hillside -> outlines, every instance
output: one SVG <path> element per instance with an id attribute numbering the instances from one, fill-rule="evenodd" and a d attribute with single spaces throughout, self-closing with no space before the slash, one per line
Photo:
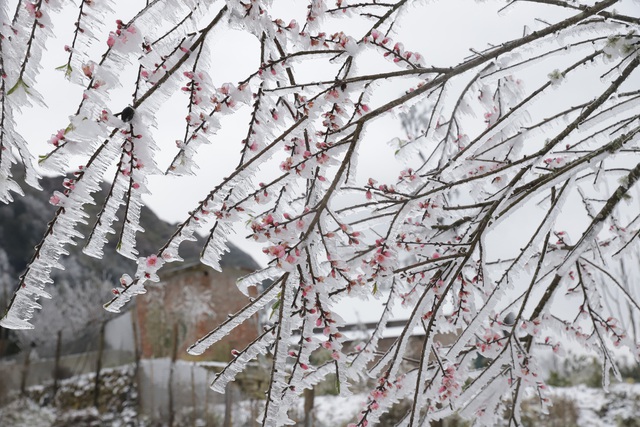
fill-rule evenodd
<path id="1" fill-rule="evenodd" d="M 47 202 L 53 191 L 60 188 L 61 178 L 42 178 L 41 183 L 43 192 L 24 185 L 25 197 L 16 196 L 14 202 L 8 205 L 0 204 L 0 248 L 7 253 L 11 276 L 22 272 L 33 253 L 33 248 L 41 240 L 49 220 L 54 216 L 55 208 Z M 175 226 L 161 220 L 149 209 L 144 207 L 141 214 L 141 224 L 146 232 L 138 234 L 138 250 L 140 254 L 150 254 L 155 252 L 171 235 L 175 230 Z M 122 273 L 133 270 L 133 263 L 115 252 L 115 235 L 111 238 L 103 260 L 97 260 L 81 254 L 82 242 L 77 246 L 69 248 L 72 258 L 77 258 L 78 265 L 94 270 L 100 270 L 114 277 L 119 277 Z M 243 266 L 249 268 L 258 268 L 257 264 L 250 256 L 231 244 L 231 251 L 224 256 L 221 262 L 222 266 Z M 186 262 L 198 261 L 203 239 L 198 241 L 181 247 L 180 253 Z M 98 203 L 106 197 L 107 192 L 105 188 L 101 194 L 95 195 Z M 98 211 L 98 206 L 87 206 L 87 211 L 93 215 Z M 65 275 L 59 271 L 56 275 Z M 89 230 L 85 225 L 84 230 Z"/>

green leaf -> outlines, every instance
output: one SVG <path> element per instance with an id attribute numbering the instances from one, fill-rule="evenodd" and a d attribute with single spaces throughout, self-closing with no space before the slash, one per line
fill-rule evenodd
<path id="1" fill-rule="evenodd" d="M 273 315 L 278 309 L 280 305 L 281 301 L 279 298 L 273 305 L 271 309 L 271 313 L 270 314 L 269 319 L 271 319 Z"/>
<path id="2" fill-rule="evenodd" d="M 8 90 L 7 95 L 11 95 L 13 93 L 18 89 L 21 87 L 23 87 L 26 93 L 29 94 L 28 87 L 28 85 L 21 79 L 19 79 L 13 87 Z"/>
<path id="3" fill-rule="evenodd" d="M 375 295 L 376 295 L 378 291 L 377 282 L 375 282 L 373 287 L 372 294 Z"/>
<path id="4" fill-rule="evenodd" d="M 54 68 L 57 70 L 64 71 L 65 75 L 66 78 L 70 78 L 71 75 L 73 70 L 72 69 L 71 65 L 67 63 L 67 64 L 62 65 Z"/>

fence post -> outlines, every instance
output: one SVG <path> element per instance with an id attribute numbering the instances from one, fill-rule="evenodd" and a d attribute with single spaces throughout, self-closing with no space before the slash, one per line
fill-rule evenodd
<path id="1" fill-rule="evenodd" d="M 100 381 L 100 374 L 102 366 L 102 359 L 104 347 L 104 338 L 106 321 L 103 321 L 100 326 L 99 339 L 99 344 L 96 365 L 95 380 L 93 401 L 94 407 L 99 408 Z"/>
<path id="2" fill-rule="evenodd" d="M 209 427 L 210 409 L 209 411 L 210 387 L 206 385 L 205 386 L 205 405 L 204 409 L 205 423 L 205 427 Z M 209 372 L 207 369 L 207 383 L 210 383 L 209 378 Z"/>
<path id="3" fill-rule="evenodd" d="M 58 388 L 58 384 L 60 375 L 61 375 L 60 368 L 61 346 L 62 330 L 57 331 L 57 337 L 55 354 L 55 358 L 53 374 L 54 378 L 52 394 L 52 399 L 54 398 L 57 392 Z"/>
<path id="4" fill-rule="evenodd" d="M 135 303 L 134 307 L 131 311 L 130 310 L 134 344 L 134 356 L 135 362 L 132 383 L 137 390 L 137 394 L 136 405 L 137 407 L 136 416 L 138 420 L 143 408 L 142 401 L 142 385 L 140 364 L 141 354 L 138 326 L 138 307 Z"/>
<path id="5" fill-rule="evenodd" d="M 197 415 L 196 411 L 197 407 L 196 397 L 195 380 L 195 372 L 194 374 L 195 366 L 195 361 L 192 361 L 191 370 L 190 374 L 191 374 L 191 389 L 192 411 L 192 421 L 194 426 L 196 425 Z"/>
<path id="6" fill-rule="evenodd" d="M 22 371 L 21 384 L 20 388 L 21 396 L 25 396 L 26 392 L 27 385 L 27 381 L 30 365 L 30 360 L 32 351 L 35 346 L 35 342 L 32 342 L 29 348 L 26 353 Z"/>
<path id="7" fill-rule="evenodd" d="M 9 334 L 9 329 L 4 328 L 0 328 L 0 357 L 5 356 L 8 344 Z M 3 286 L 3 293 L 1 301 L 1 306 L 3 307 L 9 302 L 8 295 L 8 291 L 6 286 Z"/>
<path id="8" fill-rule="evenodd" d="M 225 411 L 224 418 L 223 427 L 232 427 L 233 394 L 233 383 L 229 382 L 225 388 Z"/>
<path id="9" fill-rule="evenodd" d="M 169 427 L 173 427 L 174 423 L 174 405 L 172 388 L 173 382 L 174 368 L 177 357 L 178 337 L 178 332 L 177 323 L 174 323 L 173 328 L 173 345 L 171 359 L 171 364 L 170 368 L 168 384 L 169 392 Z"/>

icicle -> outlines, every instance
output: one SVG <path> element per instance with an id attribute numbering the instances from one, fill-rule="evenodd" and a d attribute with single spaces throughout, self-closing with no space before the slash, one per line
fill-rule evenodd
<path id="1" fill-rule="evenodd" d="M 122 204 L 122 199 L 126 190 L 125 182 L 121 179 L 116 178 L 112 191 L 112 193 L 103 210 L 103 214 L 99 218 L 95 228 L 92 233 L 88 242 L 83 250 L 85 254 L 98 258 L 102 258 L 103 254 L 103 248 L 107 241 L 106 234 L 115 234 L 115 230 L 111 226 L 116 219 L 116 215 L 119 208 Z"/>
<path id="2" fill-rule="evenodd" d="M 275 335 L 271 329 L 264 333 L 256 340 L 245 349 L 239 353 L 237 357 L 226 365 L 216 376 L 210 386 L 212 390 L 222 394 L 226 392 L 226 387 L 228 383 L 234 380 L 237 374 L 245 369 L 247 363 L 259 356 L 267 353 L 267 349 L 275 340 Z"/>
<path id="3" fill-rule="evenodd" d="M 0 326 L 10 329 L 33 329 L 33 325 L 26 320 L 33 318 L 34 310 L 42 308 L 30 295 L 27 291 L 22 292 L 17 292 L 11 304 L 11 309 L 0 321 Z"/>
<path id="4" fill-rule="evenodd" d="M 280 314 L 278 318 L 279 323 L 277 329 L 277 349 L 272 357 L 274 358 L 272 374 L 273 379 L 270 385 L 270 390 L 267 398 L 264 423 L 265 426 L 275 427 L 290 423 L 285 410 L 290 406 L 281 399 L 286 387 L 285 377 L 287 372 L 286 363 L 288 355 L 288 342 L 291 336 L 291 318 L 294 278 L 290 278 L 284 284 L 282 291 L 283 295 L 279 306 Z"/>
<path id="5" fill-rule="evenodd" d="M 132 297 L 146 293 L 146 290 L 144 286 L 144 279 L 140 278 L 129 286 L 123 291 L 118 291 L 118 294 L 109 302 L 104 305 L 104 307 L 107 311 L 115 313 L 120 313 L 121 308 L 130 301 Z"/>
<path id="6" fill-rule="evenodd" d="M 226 221 L 218 221 L 214 226 L 213 232 L 206 247 L 205 246 L 201 260 L 203 264 L 207 265 L 218 271 L 221 271 L 220 261 L 223 254 L 230 250 L 226 244 L 229 234 L 233 232 L 233 224 Z"/>
<path id="7" fill-rule="evenodd" d="M 277 282 L 266 290 L 255 300 L 238 312 L 232 316 L 215 329 L 199 340 L 187 349 L 188 353 L 194 355 L 200 355 L 212 345 L 229 334 L 233 329 L 241 324 L 247 319 L 264 307 L 276 297 L 280 291 L 280 287 L 276 286 Z"/>
<path id="8" fill-rule="evenodd" d="M 250 296 L 249 291 L 249 287 L 256 287 L 265 281 L 274 279 L 282 273 L 279 269 L 272 267 L 266 267 L 268 268 L 261 269 L 240 278 L 236 281 L 236 285 L 241 292 L 246 296 Z"/>
<path id="9" fill-rule="evenodd" d="M 396 298 L 396 293 L 395 288 L 392 287 L 382 314 L 374 332 L 369 339 L 353 358 L 350 363 L 349 376 L 354 379 L 362 375 L 365 370 L 367 365 L 374 359 L 378 343 L 378 342 L 382 337 L 388 321 L 391 315 Z"/>

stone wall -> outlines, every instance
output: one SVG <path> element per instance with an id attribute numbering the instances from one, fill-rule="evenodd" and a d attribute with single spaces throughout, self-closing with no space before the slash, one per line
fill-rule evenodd
<path id="1" fill-rule="evenodd" d="M 23 375 L 26 375 L 26 387 L 53 383 L 54 375 L 55 359 L 51 358 L 40 359 L 35 352 L 31 351 L 29 363 L 25 364 L 26 353 L 21 354 L 14 358 L 7 358 L 0 361 L 0 402 L 4 401 L 12 395 L 19 393 Z M 98 352 L 93 351 L 85 353 L 61 356 L 58 375 L 64 378 L 86 374 L 95 373 L 98 356 Z M 125 351 L 105 349 L 102 356 L 102 368 L 117 367 L 134 361 L 134 353 Z"/>

